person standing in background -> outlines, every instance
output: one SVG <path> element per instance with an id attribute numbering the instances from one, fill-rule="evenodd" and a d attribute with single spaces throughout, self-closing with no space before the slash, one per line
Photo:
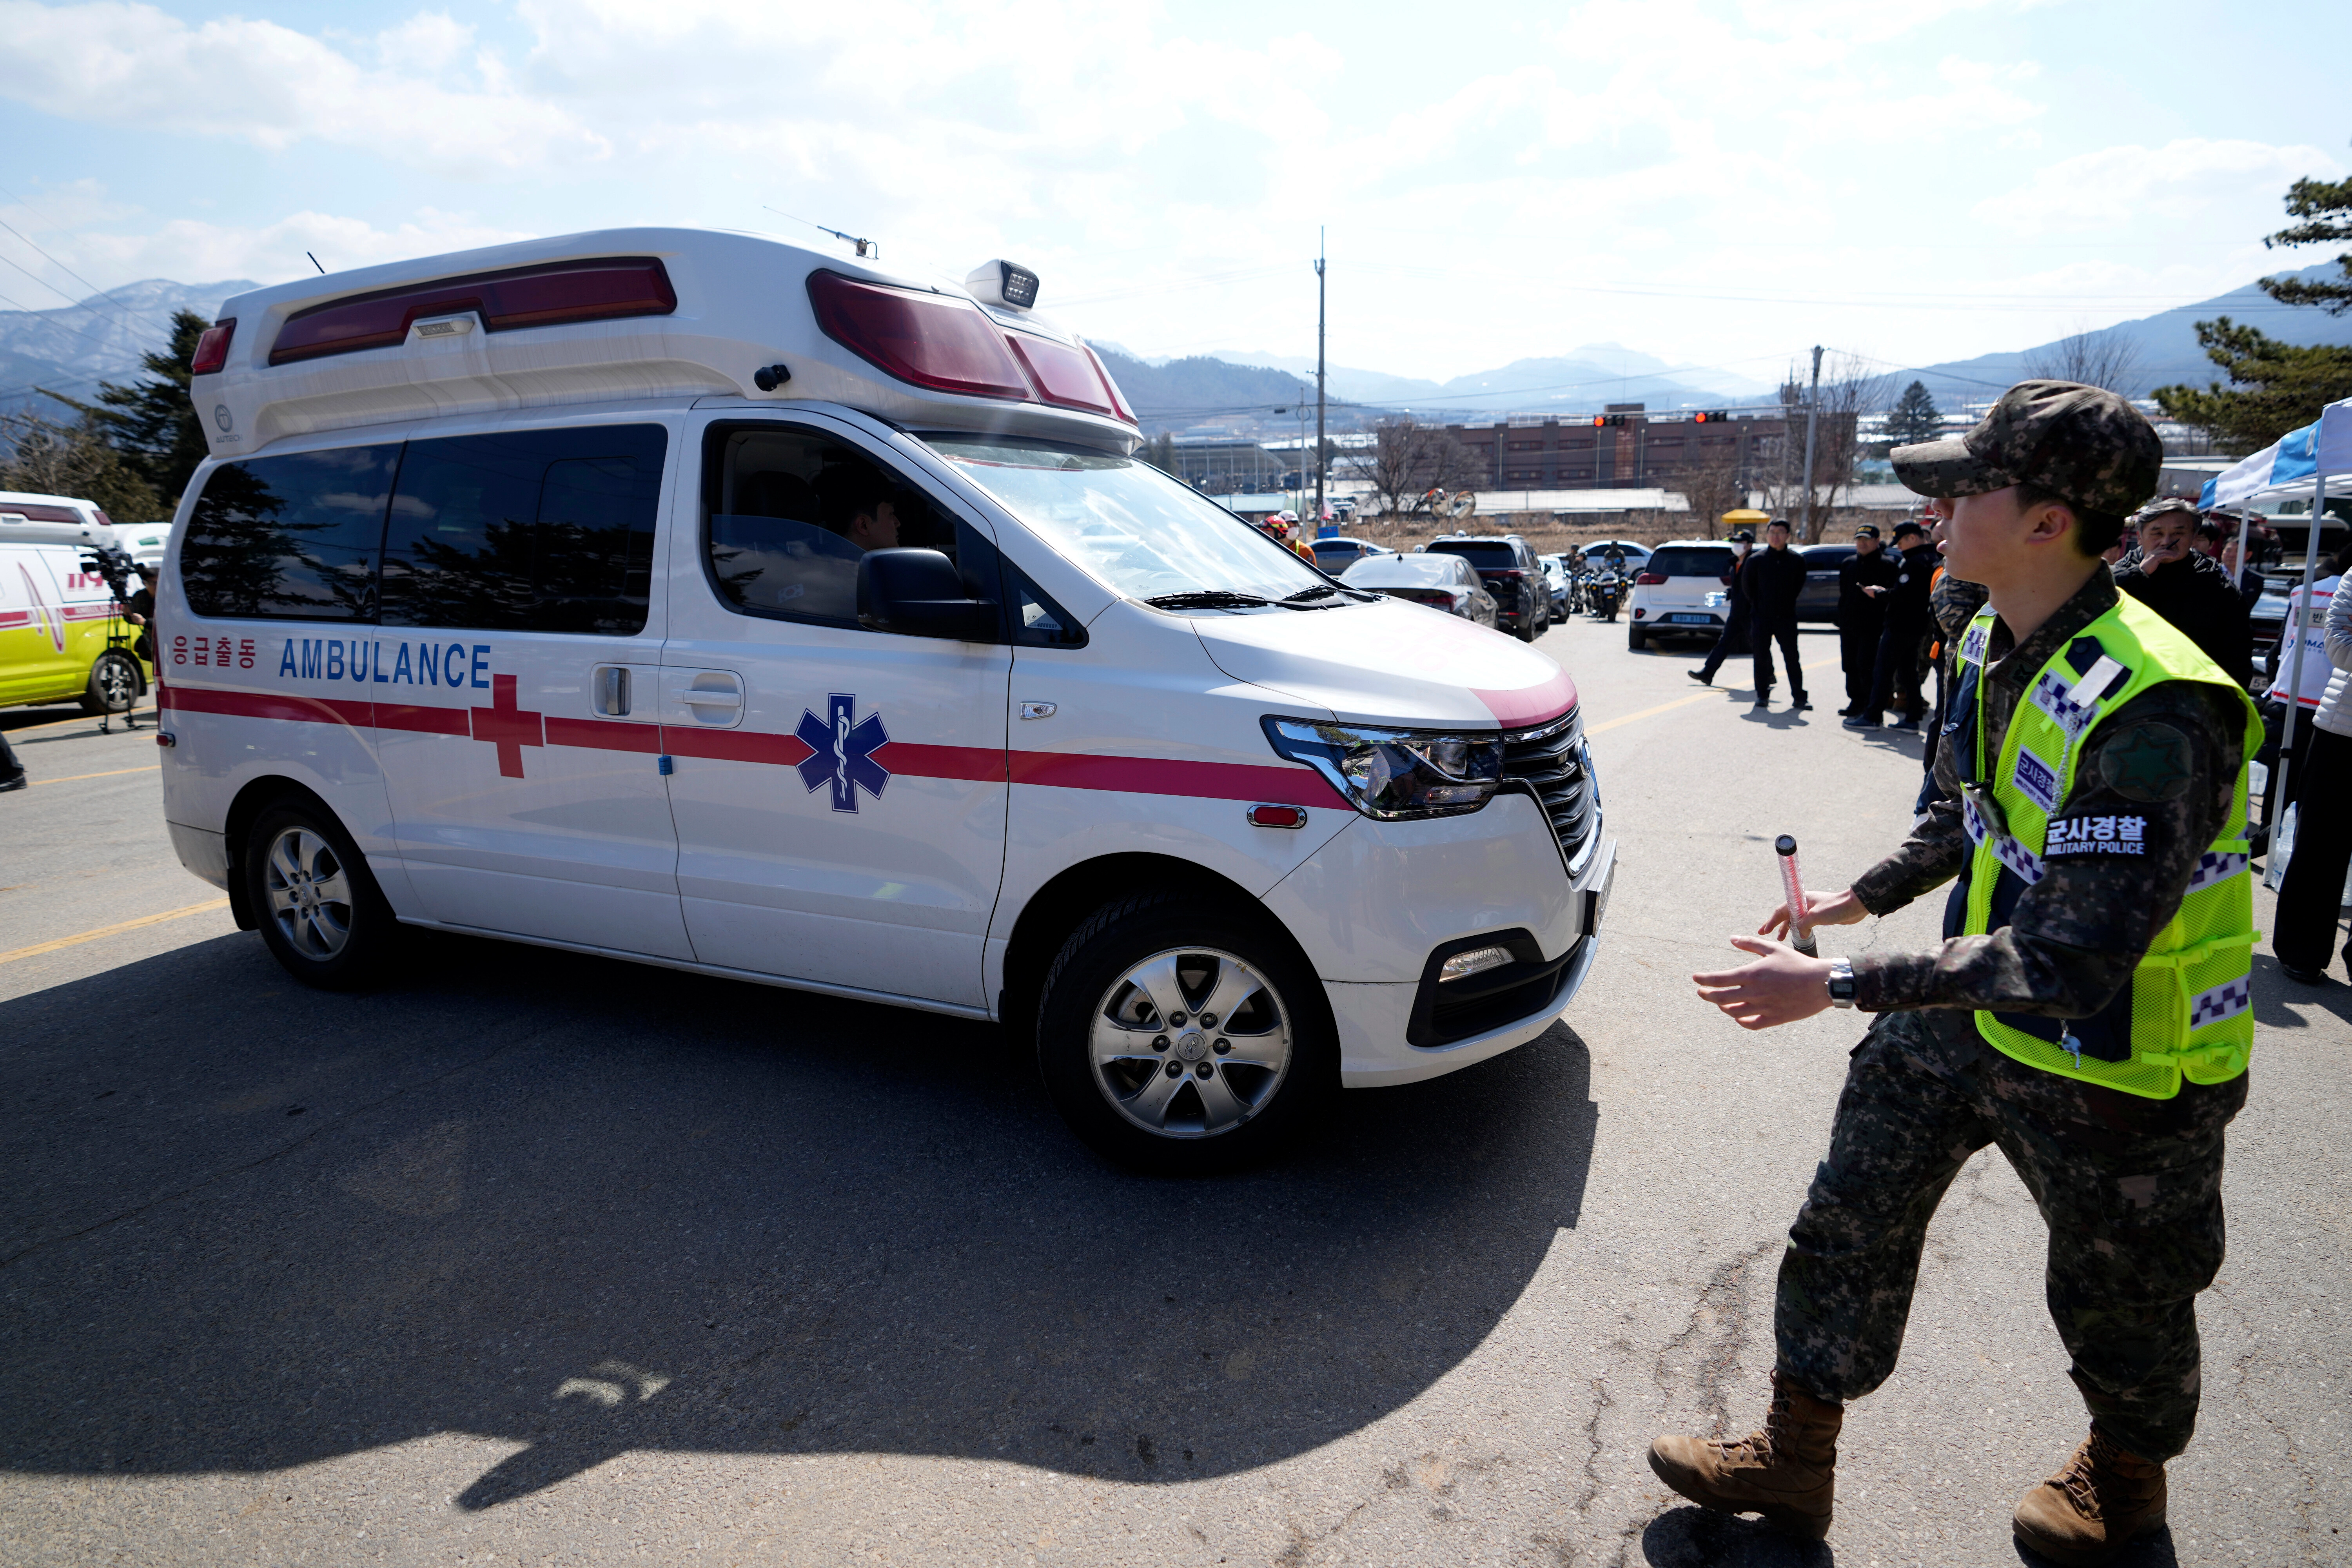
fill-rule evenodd
<path id="1" fill-rule="evenodd" d="M 7 793 L 26 788 L 29 784 L 25 769 L 14 752 L 4 732 L 0 732 L 0 793 Z"/>
<path id="2" fill-rule="evenodd" d="M 2242 683 L 2252 674 L 2252 633 L 2247 610 L 2222 563 L 2194 547 L 2200 520 L 2193 505 L 2187 500 L 2167 500 L 2144 510 L 2137 519 L 2138 548 L 2114 568 L 2119 590 L 2157 612 L 2196 644 L 2216 665 Z"/>
<path id="3" fill-rule="evenodd" d="M 1766 549 L 1749 554 L 1740 573 L 1749 604 L 1755 709 L 1767 707 L 1773 683 L 1772 648 L 1777 641 L 1790 689 L 1790 711 L 1805 711 L 1811 708 L 1800 661 L 1797 605 L 1808 579 L 1804 559 L 1790 548 L 1790 528 L 1786 520 L 1773 519 L 1766 528 Z"/>
<path id="4" fill-rule="evenodd" d="M 1846 705 L 1838 711 L 1842 719 L 1862 711 L 1866 708 L 1885 619 L 1884 590 L 1892 585 L 1895 574 L 1885 549 L 1879 528 L 1866 523 L 1855 531 L 1855 554 L 1841 563 L 1837 621 L 1841 636 L 1841 657 L 1846 689 Z"/>
<path id="5" fill-rule="evenodd" d="M 2352 865 L 2352 597 L 2339 586 L 2352 547 L 2347 547 L 2330 566 L 2339 584 L 2329 599 L 2321 639 L 2330 672 L 2289 782 L 2299 805 L 2294 850 L 2281 889 L 2274 917 L 2273 949 L 2284 974 L 2304 984 L 2322 984 L 2334 941 L 2348 865 Z M 2347 973 L 2352 974 L 2352 940 L 2341 951 Z M 2313 659 L 2306 649 L 2306 671 Z"/>
<path id="6" fill-rule="evenodd" d="M 1922 648 L 1934 626 L 1929 605 L 1930 581 L 1937 555 L 1919 523 L 1907 521 L 1895 528 L 1893 542 L 1897 552 L 1894 581 L 1877 596 L 1885 606 L 1886 617 L 1874 666 L 1871 690 L 1862 710 L 1843 721 L 1843 727 L 1855 730 L 1875 729 L 1890 704 L 1901 711 L 1894 729 L 1916 729 L 1925 711 L 1919 668 Z"/>
<path id="7" fill-rule="evenodd" d="M 1729 536 L 1735 560 L 1726 580 L 1728 590 L 1724 627 L 1699 670 L 1685 671 L 1690 679 L 1708 686 L 1727 657 L 1749 651 L 1749 607 L 1743 585 L 1743 566 L 1755 541 L 1752 531 L 1741 528 Z"/>

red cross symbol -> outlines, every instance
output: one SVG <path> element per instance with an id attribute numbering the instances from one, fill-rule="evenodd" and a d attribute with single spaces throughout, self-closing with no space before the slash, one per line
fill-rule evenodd
<path id="1" fill-rule="evenodd" d="M 495 742 L 498 749 L 499 771 L 503 777 L 520 778 L 525 777 L 520 746 L 543 746 L 541 712 L 518 710 L 517 704 L 517 677 L 500 673 L 493 676 L 493 707 L 470 709 L 473 740 Z"/>

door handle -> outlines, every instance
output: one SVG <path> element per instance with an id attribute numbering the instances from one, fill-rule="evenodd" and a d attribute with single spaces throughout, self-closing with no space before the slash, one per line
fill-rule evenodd
<path id="1" fill-rule="evenodd" d="M 625 717 L 630 712 L 631 687 L 630 672 L 625 666 L 598 666 L 593 672 L 592 689 L 592 707 L 598 715 L 605 717 Z"/>
<path id="2" fill-rule="evenodd" d="M 665 706 L 674 704 L 673 712 L 682 708 L 684 719 L 698 726 L 728 729 L 740 722 L 747 706 L 742 679 L 733 671 L 712 669 L 671 669 L 664 670 Z"/>

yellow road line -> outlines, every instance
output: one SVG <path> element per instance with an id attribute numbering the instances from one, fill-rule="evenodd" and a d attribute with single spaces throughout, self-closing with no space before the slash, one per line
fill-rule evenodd
<path id="1" fill-rule="evenodd" d="M 34 779 L 29 782 L 34 785 L 52 784 L 88 779 L 156 771 L 160 771 L 160 764 L 152 764 L 146 766 L 107 771 L 50 779 Z"/>
<path id="2" fill-rule="evenodd" d="M 141 928 L 227 907 L 229 900 L 223 897 L 173 910 L 138 918 L 77 934 L 24 947 L 0 953 L 0 964 L 43 954 Z"/>
<path id="3" fill-rule="evenodd" d="M 5 731 L 12 737 L 39 733 L 48 731 L 82 725 L 95 725 L 97 716 L 87 716 L 76 720 L 57 721 Z M 152 717 L 155 711 L 152 702 L 131 710 L 128 715 L 121 713 L 109 715 L 110 720 L 121 720 L 130 717 L 142 716 Z"/>
<path id="4" fill-rule="evenodd" d="M 1696 693 L 1652 708 L 1619 717 L 1587 728 L 1586 732 L 1588 736 L 1707 700 L 1720 694 L 1713 691 Z"/>

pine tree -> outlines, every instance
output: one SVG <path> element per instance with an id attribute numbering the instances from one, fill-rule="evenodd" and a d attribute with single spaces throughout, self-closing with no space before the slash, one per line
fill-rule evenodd
<path id="1" fill-rule="evenodd" d="M 2352 179 L 2332 184 L 2305 179 L 2292 185 L 2285 203 L 2290 215 L 2309 220 L 2265 237 L 2265 247 L 2325 243 L 2336 240 L 2352 240 Z M 2336 258 L 2347 280 L 2309 282 L 2294 279 L 2263 279 L 2260 286 L 2273 298 L 2290 305 L 2318 305 L 2336 316 L 2352 310 L 2352 251 Z"/>
<path id="2" fill-rule="evenodd" d="M 2238 454 L 2258 450 L 2292 430 L 2316 420 L 2326 405 L 2352 395 L 2352 346 L 2302 346 L 2284 343 L 2224 318 L 2196 324 L 2199 339 L 2210 359 L 2224 369 L 2232 388 L 2213 382 L 2204 392 L 2182 384 L 2158 388 L 2154 396 L 2165 415 L 2210 432 L 2224 449 Z"/>
<path id="3" fill-rule="evenodd" d="M 1905 390 L 1895 408 L 1887 416 L 1884 426 L 1885 437 L 1889 446 L 1924 443 L 1937 439 L 1941 436 L 1942 417 L 1923 381 L 1914 380 Z"/>
<path id="4" fill-rule="evenodd" d="M 199 338 L 210 324 L 196 313 L 183 309 L 173 313 L 168 349 L 142 355 L 145 378 L 127 385 L 101 382 L 94 418 L 124 461 L 163 499 L 167 510 L 175 508 L 182 490 L 209 449 L 191 398 L 189 367 Z"/>

